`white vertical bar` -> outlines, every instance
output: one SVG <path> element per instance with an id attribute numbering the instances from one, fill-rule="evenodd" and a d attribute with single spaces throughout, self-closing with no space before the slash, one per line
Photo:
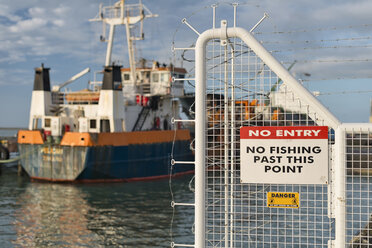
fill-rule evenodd
<path id="1" fill-rule="evenodd" d="M 213 22 L 212 25 L 213 29 L 215 29 L 215 23 L 216 13 L 216 9 L 217 5 L 215 4 L 214 4 L 211 6 L 213 10 L 212 21 Z"/>
<path id="2" fill-rule="evenodd" d="M 228 52 L 228 47 L 226 44 L 224 47 L 224 201 L 225 207 L 224 211 L 225 223 L 225 247 L 228 248 L 229 242 L 229 184 L 228 186 L 229 180 L 229 173 L 228 148 L 229 150 L 228 143 L 228 138 L 229 140 L 228 133 L 229 130 L 228 125 L 228 116 L 229 114 L 228 103 L 228 55 L 227 50 Z"/>
<path id="3" fill-rule="evenodd" d="M 205 143 L 206 141 L 205 135 L 206 125 L 205 108 L 206 110 L 206 67 L 205 56 L 206 44 L 209 39 L 208 35 L 204 35 L 202 34 L 197 40 L 195 48 L 195 247 L 200 248 L 205 247 L 205 169 L 206 147 Z"/>
<path id="4" fill-rule="evenodd" d="M 107 47 L 106 57 L 105 66 L 109 66 L 111 62 L 111 58 L 113 43 L 114 36 L 115 30 L 115 25 L 110 25 L 109 38 L 108 42 Z"/>
<path id="5" fill-rule="evenodd" d="M 234 50 L 235 45 L 232 45 L 231 52 L 231 86 L 232 90 L 231 97 L 231 127 L 230 140 L 231 138 L 230 145 L 230 155 L 231 159 L 230 174 L 231 172 L 230 179 L 230 213 L 230 247 L 232 248 L 234 243 L 233 244 L 234 238 L 234 234 L 233 230 L 234 226 L 234 197 L 233 199 L 234 191 L 234 177 L 235 155 L 235 149 L 234 145 L 235 139 L 235 88 L 234 79 L 235 81 L 234 72 L 235 68 L 234 67 L 234 55 L 235 57 Z"/>
<path id="6" fill-rule="evenodd" d="M 335 177 L 334 181 L 335 187 L 334 201 L 335 207 L 335 247 L 345 247 L 345 243 L 346 213 L 346 206 L 345 185 L 346 181 L 345 172 L 345 138 L 345 129 L 341 126 L 336 129 L 335 134 L 335 154 L 336 152 L 335 161 Z"/>
<path id="7" fill-rule="evenodd" d="M 125 24 L 126 30 L 126 35 L 128 47 L 129 60 L 130 66 L 130 70 L 132 79 L 132 83 L 134 88 L 137 82 L 136 65 L 134 56 L 133 43 L 133 42 L 130 30 L 131 28 L 129 24 L 129 17 L 128 16 Z"/>
<path id="8" fill-rule="evenodd" d="M 120 16 L 123 21 L 124 18 L 124 0 L 121 0 L 121 12 Z"/>
<path id="9" fill-rule="evenodd" d="M 370 104 L 370 113 L 369 122 L 372 123 L 372 99 L 371 97 Z"/>
<path id="10" fill-rule="evenodd" d="M 237 3 L 233 3 L 234 15 L 233 27 L 236 27 L 236 23 L 237 15 L 236 17 L 237 11 L 237 6 L 238 4 Z"/>

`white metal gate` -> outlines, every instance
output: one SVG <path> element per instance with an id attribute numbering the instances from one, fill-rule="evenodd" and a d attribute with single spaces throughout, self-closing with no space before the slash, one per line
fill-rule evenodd
<path id="1" fill-rule="evenodd" d="M 200 36 L 196 46 L 196 189 L 206 189 L 196 193 L 196 206 L 195 241 L 197 247 L 268 247 L 324 247 L 332 237 L 332 222 L 329 217 L 328 204 L 329 188 L 325 185 L 299 185 L 277 184 L 240 184 L 239 128 L 243 126 L 310 126 L 317 125 L 333 127 L 339 125 L 337 120 L 274 59 L 248 31 L 238 28 L 227 28 L 226 22 L 222 20 L 220 29 L 213 29 L 205 32 Z M 301 199 L 301 207 L 297 209 L 283 208 L 266 208 L 266 192 L 299 192 Z"/>
<path id="2" fill-rule="evenodd" d="M 227 22 L 223 20 L 220 28 L 213 28 L 200 34 L 195 47 L 195 176 L 195 244 L 189 246 L 202 247 L 365 247 L 372 243 L 372 221 L 370 215 L 372 208 L 372 187 L 370 181 L 370 168 L 372 164 L 372 125 L 364 124 L 342 124 L 275 59 L 252 35 L 249 31 L 237 27 L 227 28 Z M 240 138 L 240 128 L 249 126 L 271 127 L 312 126 L 328 126 L 328 161 L 324 161 L 325 166 L 329 166 L 328 184 L 289 184 L 284 181 L 279 184 L 241 183 Z M 295 192 L 299 194 L 300 208 L 268 208 L 267 197 L 268 192 Z"/>

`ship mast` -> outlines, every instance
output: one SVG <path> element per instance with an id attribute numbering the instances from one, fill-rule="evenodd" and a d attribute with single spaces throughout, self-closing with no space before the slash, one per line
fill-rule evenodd
<path id="1" fill-rule="evenodd" d="M 125 4 L 125 0 L 121 0 L 110 6 L 104 7 L 100 6 L 100 9 L 98 14 L 94 19 L 90 19 L 90 21 L 98 21 L 103 22 L 104 26 L 109 24 L 109 35 L 108 39 L 101 37 L 101 41 L 107 41 L 107 48 L 106 53 L 105 66 L 109 66 L 111 63 L 112 50 L 115 31 L 115 27 L 119 25 L 125 25 L 127 41 L 129 60 L 130 67 L 132 80 L 135 85 L 136 83 L 136 66 L 133 45 L 134 40 L 144 40 L 143 29 L 143 19 L 151 17 L 157 17 L 157 15 L 153 14 L 144 6 L 140 0 L 138 4 Z M 139 38 L 132 35 L 131 29 L 140 21 L 140 30 L 141 34 Z"/>

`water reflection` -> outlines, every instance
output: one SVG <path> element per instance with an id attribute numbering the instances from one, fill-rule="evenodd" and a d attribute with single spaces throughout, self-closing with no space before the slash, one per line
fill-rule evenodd
<path id="1" fill-rule="evenodd" d="M 167 179 L 162 181 L 114 184 L 78 185 L 39 183 L 14 184 L 23 191 L 14 195 L 14 204 L 0 205 L 0 212 L 5 208 L 12 209 L 12 219 L 0 224 L 9 230 L 14 230 L 14 234 L 6 237 L 0 236 L 0 244 L 2 239 L 12 237 L 11 243 L 17 247 L 45 247 L 49 246 L 58 247 L 168 247 L 171 241 L 170 234 L 170 229 L 172 214 L 172 210 L 170 206 L 171 196 Z M 193 243 L 193 236 L 191 229 L 193 222 L 193 208 L 178 209 L 173 226 L 173 235 L 178 243 Z M 188 184 L 190 177 L 186 177 L 179 179 L 173 180 L 173 188 L 176 202 L 193 202 L 193 193 L 188 190 Z M 0 198 L 6 193 L 0 190 Z"/>
<path id="2" fill-rule="evenodd" d="M 99 236 L 93 232 L 88 227 L 89 223 L 87 215 L 91 208 L 84 198 L 84 193 L 78 188 L 71 186 L 44 184 L 30 184 L 24 193 L 19 196 L 16 204 L 21 207 L 14 212 L 16 219 L 13 224 L 15 228 L 17 237 L 14 244 L 24 247 L 37 247 L 54 246 L 59 247 L 93 245 L 99 240 Z"/>

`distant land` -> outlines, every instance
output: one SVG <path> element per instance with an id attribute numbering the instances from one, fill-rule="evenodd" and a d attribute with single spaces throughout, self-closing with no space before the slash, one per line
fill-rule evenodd
<path id="1" fill-rule="evenodd" d="M 29 128 L 17 127 L 0 127 L 0 137 L 4 138 L 5 137 L 16 137 L 18 132 L 18 130 L 25 129 L 27 130 Z"/>
<path id="2" fill-rule="evenodd" d="M 29 128 L 21 127 L 0 127 L 0 130 L 18 130 L 23 129 L 27 129 Z"/>

